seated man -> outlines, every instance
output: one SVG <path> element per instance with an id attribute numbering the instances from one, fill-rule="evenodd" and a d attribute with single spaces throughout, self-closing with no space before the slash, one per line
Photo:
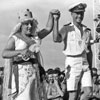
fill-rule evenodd
<path id="1" fill-rule="evenodd" d="M 51 70 L 48 74 L 48 80 L 47 93 L 47 99 L 50 100 L 61 100 L 64 94 L 61 89 L 60 84 L 59 86 L 58 75 L 58 71 L 54 70 Z"/>

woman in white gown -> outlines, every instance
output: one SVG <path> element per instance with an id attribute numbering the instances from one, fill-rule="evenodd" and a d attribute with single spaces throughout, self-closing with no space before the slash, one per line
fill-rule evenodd
<path id="1" fill-rule="evenodd" d="M 4 50 L 3 49 L 2 57 L 9 60 L 10 64 L 9 65 L 6 61 L 5 67 L 5 71 L 8 66 L 10 70 L 10 71 L 9 75 L 6 70 L 4 73 L 4 84 L 8 83 L 7 84 L 9 90 L 10 88 L 11 90 L 11 92 L 7 92 L 7 87 L 4 86 L 3 96 L 3 100 L 8 100 L 8 98 L 9 97 L 10 97 L 10 100 L 43 100 L 41 96 L 40 89 L 39 91 L 40 85 L 39 67 L 41 64 L 40 58 L 39 53 L 40 55 L 39 47 L 40 49 L 41 39 L 42 39 L 46 36 L 52 31 L 53 25 L 53 18 L 52 16 L 55 11 L 51 11 L 49 14 L 49 18 L 47 23 L 46 28 L 43 29 L 37 32 L 36 33 L 37 27 L 37 21 L 33 18 L 32 13 L 29 9 L 26 10 L 20 14 L 19 19 L 20 21 L 16 27 L 16 31 L 15 29 L 14 32 L 10 37 Z M 9 82 L 7 83 L 6 78 L 7 77 L 9 77 Z M 6 93 L 7 95 L 5 95 Z"/>

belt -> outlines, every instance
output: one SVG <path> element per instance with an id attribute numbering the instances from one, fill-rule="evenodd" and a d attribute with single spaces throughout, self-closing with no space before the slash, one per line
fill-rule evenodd
<path id="1" fill-rule="evenodd" d="M 67 55 L 67 57 L 82 57 L 82 54 L 78 54 L 80 55 Z"/>
<path id="2" fill-rule="evenodd" d="M 34 58 L 31 58 L 27 61 L 25 61 L 21 59 L 22 60 L 16 61 L 17 60 L 13 61 L 13 64 L 21 64 L 28 63 L 32 63 L 33 64 L 38 63 L 38 60 Z"/>

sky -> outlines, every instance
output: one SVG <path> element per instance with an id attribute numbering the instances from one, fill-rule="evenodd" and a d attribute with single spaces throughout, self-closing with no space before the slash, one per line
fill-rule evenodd
<path id="1" fill-rule="evenodd" d="M 93 1 L 91 0 L 0 0 L 0 34 L 1 34 L 0 39 L 0 47 L 1 47 L 0 51 L 0 55 L 1 55 L 3 50 L 6 45 L 8 38 L 8 37 L 16 23 L 18 23 L 18 18 L 17 20 L 18 14 L 18 12 L 25 9 L 29 8 L 32 12 L 34 17 L 38 20 L 39 25 L 37 26 L 41 29 L 43 28 L 47 25 L 46 24 L 48 18 L 49 12 L 53 9 L 59 9 L 61 13 L 61 16 L 59 24 L 60 28 L 65 24 L 69 23 L 72 19 L 71 18 L 70 12 L 68 10 L 69 6 L 73 4 L 73 3 L 80 2 L 84 1 L 83 2 L 87 3 L 87 8 L 85 14 L 84 20 L 83 23 L 93 30 Z M 42 40 L 41 51 L 44 61 L 44 67 L 45 69 L 59 67 L 62 69 L 64 69 L 65 56 L 62 52 L 63 48 L 63 43 L 59 44 L 58 43 L 54 43 L 52 37 L 52 31 L 49 35 Z M 0 66 L 4 66 L 4 59 L 2 59 L 2 56 L 0 56 Z"/>

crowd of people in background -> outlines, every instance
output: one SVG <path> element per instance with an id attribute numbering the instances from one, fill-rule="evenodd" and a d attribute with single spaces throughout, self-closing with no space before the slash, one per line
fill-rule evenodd
<path id="1" fill-rule="evenodd" d="M 41 92 L 42 96 L 42 100 L 68 100 L 69 95 L 67 91 L 66 82 L 66 77 L 64 69 L 62 72 L 60 68 L 61 67 L 56 67 L 55 69 L 51 68 L 50 68 L 46 70 L 42 67 L 40 67 L 40 79 L 42 83 L 43 81 L 43 84 L 41 86 L 41 91 L 43 88 L 44 92 L 42 90 Z M 90 94 L 91 96 L 89 100 L 100 100 L 100 75 L 98 73 L 97 68 L 92 68 L 92 73 L 93 85 L 91 94 Z M 0 70 L 0 100 L 2 100 L 3 86 L 3 73 L 4 67 L 1 67 Z M 79 94 L 81 97 L 82 91 L 82 89 Z"/>

